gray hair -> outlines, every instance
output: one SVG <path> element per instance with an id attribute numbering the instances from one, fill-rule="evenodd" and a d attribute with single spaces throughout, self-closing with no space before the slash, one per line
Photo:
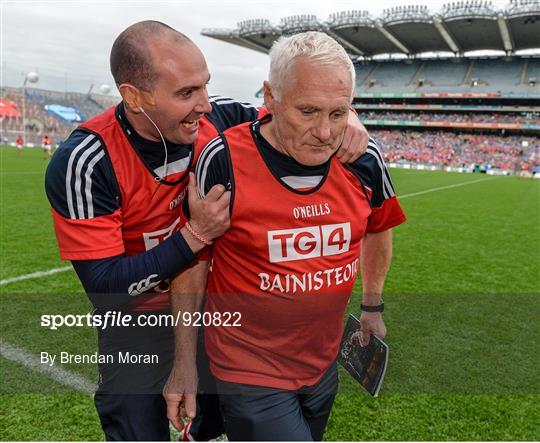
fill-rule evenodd
<path id="1" fill-rule="evenodd" d="M 302 58 L 317 62 L 320 66 L 333 66 L 339 64 L 348 69 L 351 76 L 352 85 L 351 98 L 354 90 L 355 80 L 355 71 L 354 66 L 348 55 L 342 46 L 335 39 L 322 32 L 314 31 L 310 31 L 289 36 L 282 36 L 274 43 L 270 51 L 270 62 L 269 81 L 274 97 L 279 100 L 288 72 L 296 59 Z"/>

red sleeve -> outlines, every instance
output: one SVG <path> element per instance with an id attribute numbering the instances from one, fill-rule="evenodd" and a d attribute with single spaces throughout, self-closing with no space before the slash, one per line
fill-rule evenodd
<path id="1" fill-rule="evenodd" d="M 125 252 L 121 229 L 122 225 L 122 218 L 120 209 L 109 215 L 104 215 L 89 219 L 76 219 L 64 218 L 52 208 L 54 227 L 59 247 L 60 257 L 65 260 L 90 260 L 106 258 L 116 256 Z"/>
<path id="2" fill-rule="evenodd" d="M 259 119 L 268 114 L 269 114 L 269 112 L 266 108 L 262 107 L 259 107 L 258 110 L 258 114 L 257 119 Z"/>
<path id="3" fill-rule="evenodd" d="M 394 196 L 384 200 L 380 207 L 374 207 L 371 214 L 368 219 L 368 224 L 366 230 L 367 233 L 375 233 L 385 231 L 401 224 L 406 221 L 406 217 L 396 197 Z"/>

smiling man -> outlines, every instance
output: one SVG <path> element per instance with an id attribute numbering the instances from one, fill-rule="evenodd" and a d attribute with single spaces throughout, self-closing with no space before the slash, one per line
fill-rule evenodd
<path id="1" fill-rule="evenodd" d="M 188 185 L 188 173 L 203 147 L 220 132 L 235 125 L 255 119 L 264 112 L 250 105 L 222 97 L 208 97 L 207 86 L 210 76 L 204 56 L 196 45 L 185 35 L 160 22 L 144 21 L 126 28 L 115 40 L 110 55 L 111 70 L 123 102 L 79 126 L 54 154 L 46 174 L 46 190 L 51 206 L 61 258 L 71 261 L 90 299 L 98 314 L 118 309 L 133 316 L 134 322 L 130 327 L 106 327 L 98 330 L 99 353 L 105 355 L 124 353 L 158 356 L 159 364 L 100 364 L 100 383 L 94 399 L 107 440 L 170 440 L 165 401 L 161 393 L 172 365 L 174 341 L 171 325 L 164 323 L 154 327 L 146 326 L 144 316 L 170 314 L 168 279 L 195 260 L 195 255 L 204 245 L 200 238 L 212 239 L 224 232 L 229 223 L 228 206 L 230 195 L 221 184 L 214 187 L 204 199 L 196 198 L 193 177 Z M 360 154 L 367 143 L 367 134 L 356 118 L 350 126 L 347 139 L 341 151 L 344 162 Z M 188 186 L 192 188 L 190 203 L 191 217 L 188 224 L 180 224 L 180 208 Z M 194 438 L 203 439 L 210 438 L 202 425 Z"/>
<path id="2" fill-rule="evenodd" d="M 120 34 L 113 45 L 110 56 L 111 72 L 122 96 L 123 102 L 79 126 L 54 154 L 46 174 L 46 192 L 50 201 L 61 258 L 71 261 L 97 313 L 105 315 L 109 310 L 117 309 L 133 315 L 135 323 L 148 314 L 157 315 L 169 313 L 168 279 L 195 259 L 195 255 L 204 245 L 196 235 L 215 237 L 228 227 L 227 203 L 230 196 L 222 186 L 216 187 L 208 199 L 192 201 L 193 214 L 189 228 L 180 225 L 179 211 L 188 183 L 188 172 L 204 143 L 229 126 L 255 118 L 259 114 L 256 108 L 227 99 L 214 98 L 210 104 L 206 88 L 210 77 L 203 54 L 186 36 L 159 22 L 148 21 L 135 24 Z M 105 355 L 124 353 L 158 356 L 158 364 L 99 364 L 100 380 L 95 402 L 107 440 L 170 440 L 165 404 L 161 392 L 172 362 L 173 336 L 171 326 L 134 326 L 98 328 L 99 353 Z"/>
<path id="3" fill-rule="evenodd" d="M 362 340 L 365 344 L 372 332 L 383 338 L 387 330 L 381 317 L 383 284 L 391 261 L 392 242 L 391 229 L 405 221 L 377 144 L 371 139 L 366 153 L 350 165 L 342 165 L 334 156 L 344 138 L 355 79 L 354 67 L 344 49 L 332 38 L 321 32 L 309 32 L 279 39 L 271 49 L 269 81 L 264 83 L 265 102 L 270 113 L 257 121 L 230 129 L 209 143 L 202 153 L 196 166 L 199 194 L 205 196 L 214 185 L 221 184 L 231 188 L 231 224 L 226 233 L 214 241 L 211 267 L 202 261 L 182 274 L 172 282 L 173 305 L 184 311 L 197 312 L 206 285 L 205 317 L 205 344 L 229 440 L 265 441 L 272 440 L 321 440 L 337 389 L 336 359 L 343 329 L 343 316 L 360 267 L 362 271 L 363 299 L 360 317 Z M 196 366 L 192 354 L 183 350 L 193 348 L 194 328 L 177 325 L 177 355 L 173 369 L 184 388 L 184 415 L 195 414 Z M 168 398 L 169 411 L 177 406 Z"/>

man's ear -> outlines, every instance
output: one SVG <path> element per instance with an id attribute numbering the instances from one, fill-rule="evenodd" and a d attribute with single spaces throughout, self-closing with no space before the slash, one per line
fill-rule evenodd
<path id="1" fill-rule="evenodd" d="M 264 94 L 264 99 L 265 107 L 270 111 L 268 112 L 273 113 L 273 110 L 275 106 L 275 102 L 276 100 L 273 94 L 272 89 L 269 82 L 264 80 L 263 84 Z"/>
<path id="2" fill-rule="evenodd" d="M 142 105 L 141 95 L 141 91 L 136 87 L 131 84 L 127 83 L 122 83 L 118 88 L 125 104 L 128 109 L 132 112 L 137 114 L 141 112 L 140 108 Z"/>
<path id="3" fill-rule="evenodd" d="M 144 91 L 129 83 L 123 83 L 118 88 L 125 104 L 129 109 L 132 112 L 137 114 L 141 112 L 140 108 L 143 106 L 148 107 L 148 105 L 154 105 L 154 101 L 151 93 Z"/>

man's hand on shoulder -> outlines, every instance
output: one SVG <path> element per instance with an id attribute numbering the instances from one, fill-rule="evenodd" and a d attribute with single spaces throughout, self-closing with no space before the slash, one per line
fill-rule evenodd
<path id="1" fill-rule="evenodd" d="M 347 126 L 343 141 L 336 154 L 337 158 L 343 163 L 352 163 L 357 160 L 360 156 L 366 152 L 369 139 L 369 135 L 366 129 L 360 121 L 357 115 L 354 111 L 350 110 L 348 118 Z"/>
<path id="2" fill-rule="evenodd" d="M 183 419 L 189 418 L 194 418 L 196 415 L 196 399 L 198 380 L 197 370 L 195 364 L 188 364 L 174 365 L 163 390 L 163 396 L 167 405 L 167 416 L 170 422 L 176 430 L 182 431 L 184 427 Z"/>

